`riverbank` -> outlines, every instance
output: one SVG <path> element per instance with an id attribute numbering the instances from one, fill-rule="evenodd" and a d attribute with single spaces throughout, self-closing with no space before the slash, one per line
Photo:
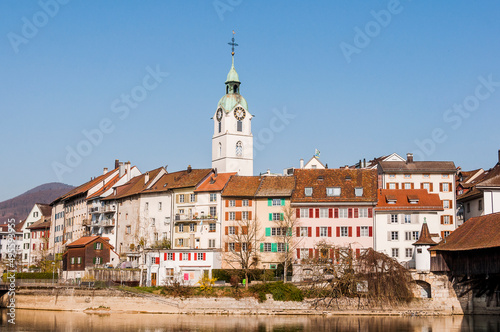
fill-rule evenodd
<path id="1" fill-rule="evenodd" d="M 313 300 L 307 299 L 301 302 L 291 301 L 275 301 L 270 294 L 265 301 L 261 302 L 254 298 L 242 298 L 238 299 L 226 297 L 211 298 L 207 297 L 177 298 L 145 293 L 136 293 L 115 289 L 47 288 L 19 288 L 16 293 L 16 308 L 21 309 L 84 312 L 90 314 L 135 313 L 167 314 L 206 315 L 374 315 L 397 316 L 441 316 L 463 313 L 453 308 L 447 309 L 443 303 L 438 303 L 432 299 L 416 299 L 407 304 L 379 304 L 369 303 L 365 300 L 351 299 L 346 298 L 335 300 L 330 308 L 320 305 L 316 306 Z"/>

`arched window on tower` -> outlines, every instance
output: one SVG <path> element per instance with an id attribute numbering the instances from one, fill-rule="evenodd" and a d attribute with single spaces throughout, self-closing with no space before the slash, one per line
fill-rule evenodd
<path id="1" fill-rule="evenodd" d="M 218 124 L 218 132 L 221 133 L 221 121 L 219 121 Z"/>
<path id="2" fill-rule="evenodd" d="M 238 93 L 238 86 L 235 84 L 233 88 L 233 92 L 236 93 Z"/>
<path id="3" fill-rule="evenodd" d="M 237 130 L 238 132 L 242 132 L 242 122 L 243 121 L 239 120 L 237 122 Z"/>
<path id="4" fill-rule="evenodd" d="M 230 93 L 229 92 L 229 86 L 226 86 L 226 94 Z"/>
<path id="5" fill-rule="evenodd" d="M 236 144 L 236 156 L 238 157 L 242 157 L 243 153 L 243 151 L 242 142 L 240 141 L 239 140 Z"/>
<path id="6" fill-rule="evenodd" d="M 219 141 L 219 148 L 218 155 L 220 159 L 222 155 L 222 145 Z"/>

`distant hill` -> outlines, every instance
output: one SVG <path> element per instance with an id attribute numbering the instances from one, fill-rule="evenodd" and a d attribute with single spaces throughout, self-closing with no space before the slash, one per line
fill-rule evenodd
<path id="1" fill-rule="evenodd" d="M 35 203 L 43 203 L 48 204 L 58 197 L 73 189 L 74 187 L 66 184 L 53 182 L 41 185 L 29 190 L 22 194 L 6 201 L 0 202 L 0 224 L 6 223 L 8 219 L 14 218 L 18 222 L 26 218 Z"/>

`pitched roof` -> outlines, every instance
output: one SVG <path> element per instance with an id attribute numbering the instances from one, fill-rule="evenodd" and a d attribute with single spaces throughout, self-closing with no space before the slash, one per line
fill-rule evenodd
<path id="1" fill-rule="evenodd" d="M 87 237 L 82 237 L 75 241 L 69 244 L 67 244 L 67 248 L 84 247 L 89 244 L 99 239 L 105 240 L 103 242 L 103 243 L 108 246 L 112 249 L 115 248 L 110 244 L 109 243 L 109 239 L 98 236 L 85 236 Z"/>
<path id="2" fill-rule="evenodd" d="M 39 220 L 35 222 L 30 226 L 26 227 L 28 229 L 50 229 L 51 221 L 51 220 L 52 219 L 43 217 Z"/>
<path id="3" fill-rule="evenodd" d="M 90 194 L 87 198 L 87 200 L 99 197 L 105 192 L 113 187 L 120 178 L 119 175 L 119 173 L 116 174 L 116 175 L 105 184 L 98 190 L 91 195 Z M 126 174 L 125 174 L 121 176 L 123 177 L 128 175 Z"/>
<path id="4" fill-rule="evenodd" d="M 429 250 L 444 251 L 460 251 L 480 249 L 495 248 L 500 247 L 500 212 L 482 216 L 474 217 L 468 220 L 437 245 Z"/>
<path id="5" fill-rule="evenodd" d="M 477 183 L 477 187 L 500 187 L 500 163 L 497 163 L 496 165 L 487 172 L 485 172 L 485 177 L 480 179 Z"/>
<path id="6" fill-rule="evenodd" d="M 222 197 L 253 197 L 255 194 L 260 184 L 261 176 L 245 176 L 235 175 L 230 178 L 227 184 L 222 193 Z"/>
<path id="7" fill-rule="evenodd" d="M 426 222 L 424 222 L 421 230 L 419 239 L 412 245 L 434 245 L 438 244 L 436 242 L 432 240 L 432 237 L 429 230 L 428 226 Z"/>
<path id="8" fill-rule="evenodd" d="M 173 189 L 178 189 L 183 188 L 194 187 L 206 178 L 212 171 L 212 169 L 189 169 L 170 173 L 164 174 L 160 179 L 149 188 L 143 191 L 144 193 L 159 192 L 168 190 Z"/>
<path id="9" fill-rule="evenodd" d="M 292 194 L 295 187 L 295 177 L 291 176 L 263 176 L 255 196 L 260 197 L 290 197 Z"/>
<path id="10" fill-rule="evenodd" d="M 164 167 L 160 167 L 140 175 L 133 178 L 125 184 L 120 186 L 116 186 L 116 191 L 112 194 L 102 199 L 103 201 L 108 200 L 112 200 L 132 196 L 140 193 L 150 185 L 158 174 Z"/>
<path id="11" fill-rule="evenodd" d="M 45 217 L 51 217 L 52 207 L 48 204 L 36 203 L 36 204 L 40 210 L 42 215 Z"/>
<path id="12" fill-rule="evenodd" d="M 431 194 L 425 189 L 378 189 L 378 202 L 376 207 L 376 211 L 393 210 L 422 210 L 443 211 L 442 203 L 438 194 Z M 419 201 L 415 203 L 411 203 L 410 201 Z M 390 203 L 389 201 L 394 202 L 396 203 Z"/>
<path id="13" fill-rule="evenodd" d="M 400 161 L 380 161 L 379 164 L 383 172 L 400 173 L 404 172 L 407 173 L 441 173 L 439 172 L 448 173 L 456 173 L 456 168 L 453 161 L 416 161 L 412 162 Z"/>
<path id="14" fill-rule="evenodd" d="M 299 169 L 295 170 L 294 174 L 296 185 L 292 197 L 292 202 L 298 203 L 303 202 L 376 202 L 377 198 L 377 171 L 368 169 Z M 327 196 L 326 189 L 330 187 L 341 187 L 341 196 Z M 305 196 L 305 187 L 313 187 L 312 196 Z M 363 188 L 363 196 L 355 196 L 355 188 Z"/>
<path id="15" fill-rule="evenodd" d="M 195 190 L 195 192 L 203 192 L 222 191 L 226 185 L 229 180 L 231 176 L 236 174 L 238 173 L 234 172 L 232 173 L 222 173 L 212 174 L 208 177 L 201 183 L 199 184 Z"/>
<path id="16" fill-rule="evenodd" d="M 23 220 L 15 226 L 16 233 L 17 232 L 22 232 L 22 229 L 26 221 L 26 219 Z"/>
<path id="17" fill-rule="evenodd" d="M 474 188 L 461 195 L 457 197 L 457 201 L 462 202 L 482 197 L 483 195 L 482 191 L 481 191 L 475 187 L 472 187 Z"/>

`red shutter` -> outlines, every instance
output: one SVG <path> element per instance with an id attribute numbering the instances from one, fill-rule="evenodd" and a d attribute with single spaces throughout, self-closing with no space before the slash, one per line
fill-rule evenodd
<path id="1" fill-rule="evenodd" d="M 309 250 L 309 258 L 313 258 L 313 250 L 311 247 Z"/>
<path id="2" fill-rule="evenodd" d="M 424 183 L 420 183 L 420 189 L 425 189 L 423 187 Z"/>
<path id="3" fill-rule="evenodd" d="M 444 239 L 445 238 L 444 233 L 444 231 L 441 231 L 441 238 Z"/>
<path id="4" fill-rule="evenodd" d="M 318 259 L 319 257 L 319 249 L 315 249 L 315 258 Z"/>
<path id="5" fill-rule="evenodd" d="M 228 212 L 225 212 L 225 220 L 228 221 Z"/>
<path id="6" fill-rule="evenodd" d="M 225 226 L 225 235 L 228 235 L 228 226 Z M 227 212 L 226 211 L 226 213 L 227 213 Z"/>
<path id="7" fill-rule="evenodd" d="M 225 252 L 228 252 L 228 243 L 225 243 Z"/>
<path id="8" fill-rule="evenodd" d="M 167 253 L 164 253 L 164 259 L 166 262 L 167 258 Z"/>
<path id="9" fill-rule="evenodd" d="M 296 237 L 300 237 L 300 227 L 296 227 Z"/>
<path id="10" fill-rule="evenodd" d="M 330 255 L 329 255 L 332 260 L 334 259 L 334 251 L 331 247 L 331 249 L 329 249 Z"/>
<path id="11" fill-rule="evenodd" d="M 357 233 L 357 237 L 360 237 L 360 226 L 358 226 L 356 227 Z"/>
<path id="12" fill-rule="evenodd" d="M 334 218 L 339 218 L 339 212 L 338 208 L 335 208 L 334 211 Z"/>
<path id="13" fill-rule="evenodd" d="M 312 228 L 310 227 L 308 227 L 308 237 L 312 237 Z"/>
<path id="14" fill-rule="evenodd" d="M 313 210 L 311 207 L 309 210 L 309 218 L 313 218 L 314 217 L 313 214 Z"/>
<path id="15" fill-rule="evenodd" d="M 315 209 L 316 218 L 319 218 L 319 209 L 317 209 L 319 208 Z"/>
<path id="16" fill-rule="evenodd" d="M 430 183 L 430 192 L 433 192 L 433 183 Z"/>
<path id="17" fill-rule="evenodd" d="M 411 189 L 414 189 L 414 183 L 411 183 Z"/>
<path id="18" fill-rule="evenodd" d="M 443 190 L 443 183 L 440 183 L 439 186 L 439 191 L 442 192 Z"/>
<path id="19" fill-rule="evenodd" d="M 239 235 L 239 227 L 237 226 L 235 226 L 235 234 L 238 235 Z"/>
<path id="20" fill-rule="evenodd" d="M 354 218 L 358 218 L 359 216 L 359 209 L 358 208 L 354 208 Z"/>
<path id="21" fill-rule="evenodd" d="M 399 183 L 396 183 L 396 189 L 399 189 Z"/>
<path id="22" fill-rule="evenodd" d="M 443 224 L 444 224 L 444 216 L 441 216 L 440 219 L 440 223 Z"/>
<path id="23" fill-rule="evenodd" d="M 352 218 L 353 216 L 353 209 L 352 208 L 348 208 L 348 218 Z"/>
<path id="24" fill-rule="evenodd" d="M 356 258 L 359 259 L 360 255 L 360 250 L 358 247 L 356 250 Z"/>
<path id="25" fill-rule="evenodd" d="M 252 206 L 252 200 L 249 200 L 249 206 Z"/>
<path id="26" fill-rule="evenodd" d="M 300 259 L 300 249 L 297 249 L 297 259 Z"/>
<path id="27" fill-rule="evenodd" d="M 248 215 L 250 216 L 248 216 L 249 220 L 252 220 L 252 211 L 249 211 Z"/>
<path id="28" fill-rule="evenodd" d="M 248 226 L 242 226 L 242 235 L 247 235 L 248 233 Z"/>
<path id="29" fill-rule="evenodd" d="M 389 183 L 386 183 L 386 189 L 389 189 Z"/>
<path id="30" fill-rule="evenodd" d="M 349 235 L 348 233 L 349 237 L 352 237 L 352 227 L 349 227 L 348 229 Z"/>
<path id="31" fill-rule="evenodd" d="M 238 220 L 242 220 L 241 216 L 242 218 L 242 212 L 236 212 L 236 217 L 235 215 L 237 221 Z"/>
<path id="32" fill-rule="evenodd" d="M 179 259 L 181 262 L 183 258 L 182 257 L 182 253 L 179 253 Z"/>
<path id="33" fill-rule="evenodd" d="M 336 227 L 336 236 L 339 237 L 340 237 L 340 227 Z"/>
<path id="34" fill-rule="evenodd" d="M 451 215 L 449 216 L 450 224 L 453 224 L 453 216 Z"/>
<path id="35" fill-rule="evenodd" d="M 197 258 L 197 253 L 194 253 L 194 259 L 196 262 Z"/>
<path id="36" fill-rule="evenodd" d="M 242 205 L 242 200 L 236 200 L 236 207 L 241 207 Z"/>
<path id="37" fill-rule="evenodd" d="M 206 258 L 206 253 L 203 253 L 203 259 L 205 262 Z"/>
<path id="38" fill-rule="evenodd" d="M 296 218 L 300 218 L 300 208 L 297 208 L 296 211 Z"/>
<path id="39" fill-rule="evenodd" d="M 156 257 L 155 259 L 155 263 L 158 264 L 160 263 L 160 257 Z"/>
<path id="40" fill-rule="evenodd" d="M 373 228 L 371 225 L 369 228 L 369 237 L 372 237 L 373 235 Z"/>
<path id="41" fill-rule="evenodd" d="M 373 217 L 373 209 L 372 208 L 368 208 L 368 217 L 371 218 Z"/>
<path id="42" fill-rule="evenodd" d="M 328 237 L 332 237 L 332 227 L 328 227 Z"/>
<path id="43" fill-rule="evenodd" d="M 329 218 L 333 218 L 333 210 L 331 207 L 329 210 L 329 215 L 328 213 Z"/>
<path id="44" fill-rule="evenodd" d="M 228 207 L 229 205 L 229 200 L 226 199 L 225 202 L 225 206 Z"/>
<path id="45" fill-rule="evenodd" d="M 318 227 L 316 227 L 316 237 L 319 237 L 320 235 L 320 228 Z"/>

